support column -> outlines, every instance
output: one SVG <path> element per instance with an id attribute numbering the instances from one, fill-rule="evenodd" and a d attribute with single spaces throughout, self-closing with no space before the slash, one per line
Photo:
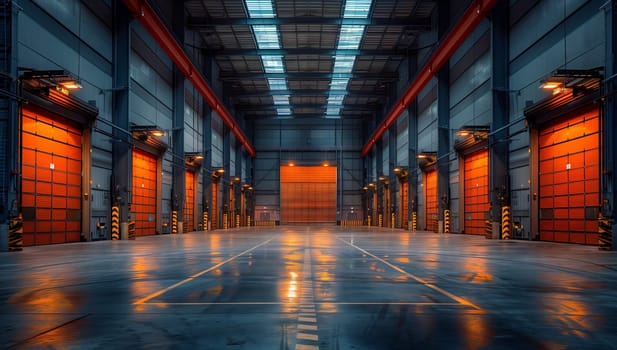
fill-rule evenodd
<path id="1" fill-rule="evenodd" d="M 408 170 L 408 220 L 412 221 L 414 217 L 418 217 L 417 209 L 418 205 L 418 177 L 419 171 L 417 157 L 418 134 L 417 121 L 417 103 L 415 99 L 408 107 L 408 162 L 407 166 Z M 410 224 L 408 228 L 409 230 L 413 230 L 413 226 Z"/>
<path id="2" fill-rule="evenodd" d="M 418 202 L 418 177 L 419 171 L 417 158 L 418 146 L 417 99 L 414 99 L 407 108 L 408 116 L 408 160 L 407 164 L 408 174 L 408 194 L 408 227 L 410 231 L 414 230 L 412 223 L 414 216 L 416 219 L 416 226 L 418 214 L 417 212 Z M 412 56 L 407 60 L 408 68 L 408 81 L 407 86 L 409 86 L 418 69 L 418 62 L 416 56 Z"/>
<path id="3" fill-rule="evenodd" d="M 113 5 L 113 63 L 112 67 L 113 71 L 112 109 L 113 137 L 116 142 L 112 142 L 112 174 L 111 185 L 112 206 L 118 208 L 119 214 L 120 227 L 128 227 L 128 223 L 130 211 L 132 181 L 131 177 L 132 169 L 131 135 L 126 132 L 129 128 L 130 94 L 129 88 L 130 84 L 130 76 L 129 72 L 131 47 L 130 35 L 130 21 L 129 14 L 121 0 L 114 0 Z"/>
<path id="4" fill-rule="evenodd" d="M 375 147 L 376 151 L 376 177 L 375 182 L 377 194 L 377 209 L 374 214 L 374 218 L 375 226 L 382 227 L 383 223 L 384 211 L 384 186 L 383 182 L 379 180 L 379 176 L 383 176 L 383 138 L 380 138 L 377 142 Z"/>
<path id="5" fill-rule="evenodd" d="M 212 216 L 212 185 L 213 181 L 212 176 L 213 167 L 212 162 L 212 110 L 208 104 L 202 99 L 201 102 L 202 106 L 203 128 L 202 132 L 203 138 L 203 148 L 204 156 L 202 169 L 203 173 L 203 198 L 202 219 L 204 227 L 204 231 L 210 229 Z M 205 56 L 202 61 L 203 63 L 204 78 L 209 81 L 212 65 L 213 57 Z M 204 222 L 204 217 L 208 221 Z"/>
<path id="6" fill-rule="evenodd" d="M 450 87 L 449 61 L 447 61 L 437 74 L 437 85 L 438 101 L 437 105 L 438 111 L 438 119 L 437 123 L 438 131 L 437 170 L 438 215 L 438 232 L 443 233 L 444 210 L 449 209 L 450 194 L 449 187 L 449 162 L 450 140 L 449 123 L 450 115 L 449 111 Z M 450 11 L 449 2 L 439 2 L 438 9 L 439 16 L 438 33 L 439 38 L 442 38 L 447 32 L 449 25 Z"/>
<path id="7" fill-rule="evenodd" d="M 606 79 L 604 85 L 604 96 L 608 96 L 603 105 L 602 116 L 605 130 L 603 134 L 604 153 L 603 157 L 605 165 L 605 170 L 603 173 L 603 192 L 602 214 L 607 221 L 606 225 L 600 225 L 611 229 L 605 231 L 600 237 L 599 248 L 603 250 L 615 250 L 614 233 L 617 229 L 617 192 L 615 180 L 615 174 L 617 174 L 617 143 L 614 138 L 617 133 L 617 95 L 617 61 L 616 57 L 617 53 L 617 9 L 614 0 L 603 7 L 605 14 L 605 38 L 606 36 L 605 73 Z"/>
<path id="8" fill-rule="evenodd" d="M 20 135 L 19 122 L 21 117 L 18 109 L 17 68 L 16 48 L 17 42 L 17 8 L 13 3 L 4 1 L 0 6 L 0 23 L 5 30 L 0 35 L 0 48 L 4 53 L 0 60 L 0 71 L 7 74 L 0 77 L 0 88 L 5 93 L 0 100 L 0 251 L 15 251 L 22 250 L 23 235 L 21 209 L 19 198 L 20 181 L 18 176 L 20 172 L 19 155 L 21 151 L 19 147 Z"/>
<path id="9" fill-rule="evenodd" d="M 508 79 L 508 21 L 494 20 L 491 25 L 492 71 L 492 111 L 491 134 L 489 138 L 489 191 L 490 217 L 493 239 L 501 236 L 501 225 L 502 207 L 509 205 L 508 147 L 508 128 L 502 128 L 509 123 Z M 492 9 L 492 18 L 508 18 L 508 3 L 499 2 Z M 493 133 L 493 130 L 502 130 Z"/>
<path id="10" fill-rule="evenodd" d="M 230 152 L 231 142 L 231 136 L 230 129 L 225 126 L 223 133 L 223 164 L 225 171 L 222 176 L 222 180 L 221 184 L 223 189 L 223 213 L 222 211 L 223 219 L 222 228 L 229 228 L 230 220 L 230 213 L 232 208 L 230 208 L 230 199 L 229 195 L 230 187 L 230 180 L 231 176 L 230 171 L 230 162 L 231 156 Z"/>
<path id="11" fill-rule="evenodd" d="M 243 154 L 243 150 L 238 141 L 234 146 L 236 150 L 235 153 L 235 175 L 240 178 L 240 181 L 235 185 L 234 190 L 234 218 L 232 218 L 234 225 L 231 226 L 235 227 L 242 226 L 242 219 L 241 219 L 243 215 L 242 210 L 242 184 L 243 178 L 242 174 Z"/>
<path id="12" fill-rule="evenodd" d="M 185 180 L 184 143 L 184 115 L 185 93 L 184 86 L 185 82 L 185 78 L 182 72 L 174 64 L 173 71 L 173 90 L 172 133 L 172 152 L 173 156 L 172 176 L 172 213 L 177 212 L 178 228 L 178 233 L 183 233 L 183 229 L 182 224 L 184 220 L 183 213 L 186 187 Z M 174 33 L 182 47 L 184 40 L 184 12 L 182 7 L 174 7 L 173 29 Z"/>
<path id="13" fill-rule="evenodd" d="M 397 194 L 399 190 L 399 182 L 396 173 L 392 170 L 398 165 L 397 150 L 397 128 L 396 123 L 389 129 L 389 166 L 388 170 L 389 196 L 389 208 L 387 208 L 387 219 L 391 228 L 395 228 L 398 220 L 397 214 L 397 205 L 398 199 Z M 394 222 L 392 219 L 394 214 Z"/>

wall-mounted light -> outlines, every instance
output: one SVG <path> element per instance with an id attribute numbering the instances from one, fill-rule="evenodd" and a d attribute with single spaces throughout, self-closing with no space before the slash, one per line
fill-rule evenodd
<path id="1" fill-rule="evenodd" d="M 143 142 L 147 141 L 150 137 L 161 137 L 165 136 L 165 132 L 159 127 L 155 125 L 131 125 L 131 131 L 134 138 L 138 140 Z"/>
<path id="2" fill-rule="evenodd" d="M 398 166 L 394 168 L 393 171 L 399 178 L 406 178 L 408 175 L 408 170 L 406 167 L 400 166 Z"/>
<path id="3" fill-rule="evenodd" d="M 329 167 L 330 165 L 328 161 L 324 161 L 322 164 L 323 167 Z"/>
<path id="4" fill-rule="evenodd" d="M 213 177 L 218 178 L 222 176 L 224 174 L 225 170 L 222 168 L 215 168 L 214 170 L 213 168 L 212 175 Z"/>
<path id="5" fill-rule="evenodd" d="M 200 152 L 185 152 L 185 163 L 190 166 L 200 165 L 204 157 L 202 153 Z"/>
<path id="6" fill-rule="evenodd" d="M 287 165 L 291 167 L 295 166 L 295 163 L 293 161 L 289 161 Z"/>
<path id="7" fill-rule="evenodd" d="M 417 155 L 417 159 L 424 160 L 430 163 L 435 162 L 437 157 L 437 153 L 435 152 L 422 152 Z"/>
<path id="8" fill-rule="evenodd" d="M 489 127 L 484 125 L 480 126 L 476 125 L 463 125 L 455 134 L 459 137 L 465 138 L 471 136 L 473 136 L 475 140 L 486 139 L 490 131 Z"/>
<path id="9" fill-rule="evenodd" d="M 42 88 L 53 88 L 67 95 L 72 91 L 78 90 L 82 88 L 82 86 L 79 81 L 73 77 L 70 73 L 64 70 L 27 70 L 20 77 L 21 80 L 31 86 Z"/>
<path id="10" fill-rule="evenodd" d="M 552 91 L 553 95 L 561 93 L 567 93 L 571 92 L 574 96 L 589 91 L 594 91 L 599 89 L 599 84 L 603 77 L 604 67 L 598 67 L 590 69 L 558 69 L 552 72 L 543 80 L 541 82 L 540 89 Z"/>

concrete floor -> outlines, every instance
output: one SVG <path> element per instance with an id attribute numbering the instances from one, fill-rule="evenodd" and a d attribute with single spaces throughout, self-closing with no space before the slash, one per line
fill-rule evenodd
<path id="1" fill-rule="evenodd" d="M 0 344 L 5 348 L 90 349 L 141 348 L 240 349 L 562 349 L 617 349 L 617 252 L 601 252 L 595 247 L 537 242 L 487 240 L 481 237 L 381 229 L 343 228 L 332 226 L 286 226 L 280 227 L 145 237 L 132 241 L 111 241 L 32 247 L 16 253 L 0 253 Z"/>

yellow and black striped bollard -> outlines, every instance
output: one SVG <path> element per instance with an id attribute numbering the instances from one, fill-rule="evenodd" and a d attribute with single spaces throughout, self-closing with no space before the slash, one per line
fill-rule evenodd
<path id="1" fill-rule="evenodd" d="M 444 209 L 444 233 L 450 233 L 450 210 L 448 209 Z"/>
<path id="2" fill-rule="evenodd" d="M 20 212 L 18 215 L 10 219 L 9 224 L 9 240 L 8 251 L 19 251 L 23 250 L 23 217 Z"/>
<path id="3" fill-rule="evenodd" d="M 128 225 L 128 239 L 131 240 L 135 240 L 136 236 L 135 231 L 135 220 L 129 220 Z"/>
<path id="4" fill-rule="evenodd" d="M 235 227 L 238 228 L 241 226 L 241 216 L 238 214 L 236 214 L 235 221 Z"/>
<path id="5" fill-rule="evenodd" d="M 395 213 L 391 213 L 391 228 L 395 228 L 395 221 L 396 223 L 395 218 L 396 218 Z"/>
<path id="6" fill-rule="evenodd" d="M 119 207 L 117 206 L 112 206 L 111 211 L 111 236 L 112 240 L 119 240 L 120 238 L 120 216 Z"/>
<path id="7" fill-rule="evenodd" d="M 249 216 L 251 215 L 247 216 L 247 226 L 250 227 L 251 227 L 251 216 Z"/>
<path id="8" fill-rule="evenodd" d="M 599 250 L 612 250 L 612 219 L 605 217 L 603 217 L 600 213 L 598 225 L 599 241 L 598 240 L 599 246 Z"/>
<path id="9" fill-rule="evenodd" d="M 171 233 L 173 234 L 177 234 L 178 232 L 178 212 L 176 211 L 172 211 L 171 222 Z"/>
<path id="10" fill-rule="evenodd" d="M 371 224 L 371 215 L 368 215 L 367 220 L 367 226 L 369 226 L 370 228 Z"/>
<path id="11" fill-rule="evenodd" d="M 417 231 L 417 213 L 418 212 L 414 211 L 412 213 L 412 231 L 415 232 Z"/>
<path id="12" fill-rule="evenodd" d="M 378 216 L 378 227 L 383 227 L 383 214 L 380 213 Z"/>
<path id="13" fill-rule="evenodd" d="M 223 229 L 228 229 L 228 214 L 223 214 Z"/>
<path id="14" fill-rule="evenodd" d="M 501 237 L 504 241 L 511 238 L 511 230 L 512 222 L 511 211 L 510 206 L 504 206 L 502 207 L 501 228 L 502 232 L 501 233 Z"/>

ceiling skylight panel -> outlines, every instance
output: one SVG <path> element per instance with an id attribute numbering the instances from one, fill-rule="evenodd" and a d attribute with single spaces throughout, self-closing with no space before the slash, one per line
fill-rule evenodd
<path id="1" fill-rule="evenodd" d="M 367 18 L 372 4 L 372 0 L 347 0 L 343 16 L 345 18 Z"/>
<path id="2" fill-rule="evenodd" d="M 335 61 L 333 69 L 333 73 L 351 73 L 356 57 L 357 56 L 345 55 L 338 55 L 336 56 L 335 57 Z"/>
<path id="3" fill-rule="evenodd" d="M 259 49 L 280 49 L 278 30 L 276 26 L 272 25 L 253 25 L 253 30 Z"/>
<path id="4" fill-rule="evenodd" d="M 251 18 L 275 18 L 274 13 L 272 5 L 272 0 L 247 0 L 245 1 L 247 9 Z"/>
<path id="5" fill-rule="evenodd" d="M 289 105 L 289 95 L 273 95 L 273 100 L 275 105 Z"/>
<path id="6" fill-rule="evenodd" d="M 338 43 L 337 48 L 340 49 L 358 49 L 364 32 L 365 26 L 363 25 L 342 25 Z"/>
<path id="7" fill-rule="evenodd" d="M 350 79 L 348 78 L 332 78 L 331 80 L 325 118 L 340 118 L 340 114 L 346 94 L 333 94 L 331 90 L 346 90 Z M 347 49 L 358 50 L 365 30 L 365 25 L 341 25 L 337 46 L 337 49 Z M 346 0 L 342 18 L 368 18 L 372 4 L 372 0 Z M 334 57 L 333 76 L 339 73 L 352 73 L 356 55 L 337 55 Z"/>
<path id="8" fill-rule="evenodd" d="M 334 117 L 335 116 L 339 116 L 341 108 L 340 106 L 328 106 L 326 110 L 326 116 Z"/>
<path id="9" fill-rule="evenodd" d="M 335 90 L 345 90 L 349 81 L 349 78 L 333 78 L 330 85 L 330 89 Z"/>
<path id="10" fill-rule="evenodd" d="M 267 78 L 271 90 L 287 90 L 287 84 L 285 79 L 279 78 Z"/>
<path id="11" fill-rule="evenodd" d="M 286 72 L 284 70 L 282 56 L 278 55 L 263 55 L 265 56 L 261 56 L 264 69 L 266 73 L 282 73 Z"/>
<path id="12" fill-rule="evenodd" d="M 291 113 L 291 109 L 288 107 L 277 107 L 276 110 L 278 115 L 290 115 Z"/>

